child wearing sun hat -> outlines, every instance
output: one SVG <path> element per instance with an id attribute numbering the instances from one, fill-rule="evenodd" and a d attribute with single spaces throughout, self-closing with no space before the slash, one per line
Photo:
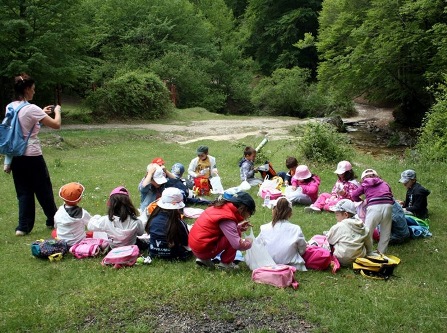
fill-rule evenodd
<path id="1" fill-rule="evenodd" d="M 181 218 L 181 209 L 185 208 L 184 199 L 184 195 L 180 189 L 173 187 L 169 187 L 164 190 L 161 197 L 157 202 L 157 206 L 151 214 L 146 225 L 146 232 L 150 235 L 149 252 L 151 256 L 166 259 L 174 259 L 185 260 L 191 257 L 192 253 L 188 245 L 188 237 L 189 233 L 187 224 Z"/>
<path id="2" fill-rule="evenodd" d="M 291 186 L 286 187 L 285 197 L 294 203 L 309 205 L 313 203 L 317 200 L 320 182 L 320 178 L 309 170 L 308 166 L 304 165 L 299 165 L 296 169 L 294 174 L 291 180 Z"/>
<path id="3" fill-rule="evenodd" d="M 91 217 L 89 213 L 84 209 L 77 205 L 81 201 L 84 190 L 84 186 L 81 184 L 76 182 L 72 182 L 61 186 L 59 193 L 59 197 L 64 200 L 64 204 L 60 206 L 54 217 L 56 232 L 56 237 L 67 242 L 68 246 L 71 246 L 83 240 L 86 236 L 85 229 Z"/>
<path id="4" fill-rule="evenodd" d="M 142 214 L 142 219 L 146 220 L 145 212 L 148 205 L 152 202 L 159 198 L 164 189 L 168 179 L 174 179 L 178 177 L 165 168 L 165 161 L 160 157 L 155 157 L 152 161 L 146 168 L 146 174 L 144 178 L 140 181 L 138 188 L 140 192 L 140 211 Z"/>

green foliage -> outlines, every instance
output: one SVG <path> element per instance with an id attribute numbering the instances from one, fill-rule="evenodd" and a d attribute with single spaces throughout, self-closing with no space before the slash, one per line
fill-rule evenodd
<path id="1" fill-rule="evenodd" d="M 278 69 L 273 72 L 272 76 L 261 79 L 253 90 L 251 100 L 255 107 L 259 108 L 265 113 L 287 116 L 294 116 L 303 118 L 310 116 L 322 116 L 324 113 L 324 98 L 318 92 L 314 84 L 309 83 L 310 75 L 310 70 L 296 67 L 290 69 Z"/>
<path id="2" fill-rule="evenodd" d="M 100 118 L 106 118 L 126 119 L 130 118 L 145 119 L 156 119 L 165 116 L 172 107 L 169 98 L 169 94 L 165 86 L 158 76 L 152 73 L 133 72 L 129 72 L 117 76 L 89 95 L 88 102 L 92 109 L 93 116 Z"/>
<path id="3" fill-rule="evenodd" d="M 442 84 L 439 88 L 439 90 L 436 94 L 436 102 L 433 106 L 428 114 L 427 114 L 422 127 L 416 148 L 421 158 L 428 161 L 446 162 L 447 158 L 447 84 Z"/>
<path id="4" fill-rule="evenodd" d="M 446 58 L 447 54 L 444 44 L 446 39 L 445 18 L 445 1 L 410 0 L 400 1 L 335 0 L 337 1 L 325 1 L 319 18 L 320 24 L 317 47 L 321 55 L 321 60 L 318 70 L 318 78 L 323 91 L 336 90 L 335 95 L 351 98 L 362 95 L 373 101 L 386 101 L 400 106 L 405 115 L 398 121 L 418 125 L 433 99 L 425 88 L 430 84 L 440 82 L 440 73 L 445 72 Z"/>
<path id="5" fill-rule="evenodd" d="M 337 132 L 334 126 L 326 123 L 318 122 L 310 122 L 305 125 L 303 136 L 298 143 L 298 151 L 308 160 L 313 162 L 326 164 L 329 163 L 337 163 L 342 160 L 351 160 L 353 153 L 353 149 L 349 143 L 348 139 L 343 135 Z"/>
<path id="6" fill-rule="evenodd" d="M 321 5 L 322 1 L 318 0 L 297 1 L 281 0 L 276 1 L 266 0 L 249 0 L 242 27 L 245 34 L 246 43 L 245 44 L 247 54 L 253 57 L 258 63 L 264 75 L 270 75 L 275 69 L 284 68 L 290 68 L 297 66 L 310 69 L 314 72 L 317 65 L 317 57 L 316 48 L 313 46 L 306 48 L 298 48 L 294 46 L 297 41 L 304 38 L 305 33 L 311 33 L 316 35 L 318 26 L 318 13 L 321 9 Z"/>

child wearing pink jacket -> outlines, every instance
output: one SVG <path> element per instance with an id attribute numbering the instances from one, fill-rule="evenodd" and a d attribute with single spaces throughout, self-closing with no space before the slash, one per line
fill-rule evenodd
<path id="1" fill-rule="evenodd" d="M 313 203 L 317 200 L 320 182 L 320 178 L 316 175 L 311 173 L 309 169 L 306 165 L 299 165 L 296 169 L 295 173 L 292 178 L 291 181 L 292 184 L 286 190 L 285 196 L 293 203 L 296 203 L 308 205 Z"/>

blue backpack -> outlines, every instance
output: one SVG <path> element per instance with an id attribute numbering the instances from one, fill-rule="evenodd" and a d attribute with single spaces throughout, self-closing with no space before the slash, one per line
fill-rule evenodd
<path id="1" fill-rule="evenodd" d="M 24 139 L 22 131 L 18 117 L 19 112 L 24 106 L 30 104 L 27 102 L 23 102 L 14 110 L 11 104 L 8 105 L 8 110 L 3 121 L 0 125 L 0 154 L 14 156 L 19 156 L 23 155 L 26 149 L 29 138 L 34 127 L 30 130 L 26 139 Z"/>

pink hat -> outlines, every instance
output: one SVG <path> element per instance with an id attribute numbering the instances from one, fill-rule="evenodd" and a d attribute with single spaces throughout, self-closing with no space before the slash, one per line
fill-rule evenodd
<path id="1" fill-rule="evenodd" d="M 125 187 L 121 186 L 119 186 L 112 190 L 112 191 L 109 196 L 110 198 L 112 195 L 119 194 L 125 195 L 129 196 L 129 192 L 128 191 Z"/>
<path id="2" fill-rule="evenodd" d="M 298 180 L 302 180 L 310 178 L 312 175 L 312 174 L 309 169 L 306 165 L 299 165 L 296 169 L 295 173 L 293 177 Z"/>
<path id="3" fill-rule="evenodd" d="M 340 175 L 345 173 L 347 171 L 352 170 L 352 166 L 350 162 L 348 161 L 342 161 L 338 163 L 337 168 L 334 172 L 335 173 Z"/>

